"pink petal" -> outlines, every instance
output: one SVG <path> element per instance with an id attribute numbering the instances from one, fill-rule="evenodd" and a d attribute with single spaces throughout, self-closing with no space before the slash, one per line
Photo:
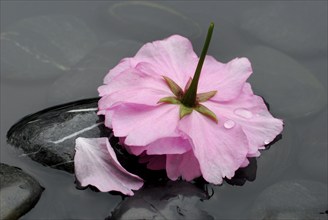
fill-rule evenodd
<path id="1" fill-rule="evenodd" d="M 249 150 L 249 156 L 255 154 L 259 154 L 257 150 L 272 141 L 277 135 L 281 133 L 283 128 L 283 124 L 282 120 L 274 118 L 267 109 L 262 98 L 258 96 L 254 95 L 249 84 L 248 83 L 243 87 L 243 91 L 239 97 L 229 102 L 222 103 L 222 104 L 210 101 L 203 104 L 217 114 L 219 121 L 220 121 L 220 116 L 226 118 L 233 121 L 237 124 L 241 126 L 248 139 L 250 149 Z M 240 110 L 247 113 L 245 116 L 235 113 Z M 224 124 L 225 121 L 221 120 Z"/>
<path id="2" fill-rule="evenodd" d="M 193 151 L 191 150 L 183 154 L 175 154 L 165 155 L 167 156 L 166 161 L 166 168 L 167 176 L 172 180 L 176 180 L 181 176 L 183 180 L 190 181 L 202 175 L 201 174 L 200 167 L 197 159 L 194 155 Z"/>
<path id="3" fill-rule="evenodd" d="M 98 106 L 100 110 L 109 109 L 116 106 L 121 104 L 128 103 L 143 105 L 153 106 L 157 106 L 160 99 L 164 97 L 172 96 L 172 94 L 164 91 L 145 88 L 141 88 L 137 89 L 128 89 L 123 92 L 121 91 L 115 92 L 109 95 L 106 95 L 102 97 L 99 101 Z"/>
<path id="4" fill-rule="evenodd" d="M 164 75 L 169 77 L 173 80 L 179 85 L 185 85 L 190 77 L 194 74 L 198 60 L 197 56 L 193 50 L 191 42 L 188 39 L 178 35 L 174 35 L 166 39 L 145 44 L 137 53 L 133 59 L 134 66 L 140 63 L 149 63 L 148 70 L 152 73 L 158 75 Z"/>
<path id="5" fill-rule="evenodd" d="M 75 148 L 76 152 L 74 159 L 75 171 L 75 175 L 82 186 L 92 185 L 96 187 L 101 191 L 105 192 L 110 191 L 118 191 L 130 196 L 134 194 L 132 190 L 137 190 L 141 188 L 143 184 L 143 180 L 139 177 L 126 171 L 119 163 L 113 150 L 107 138 L 80 138 L 82 137 L 76 139 L 76 144 Z"/>
<path id="6" fill-rule="evenodd" d="M 107 84 L 112 81 L 112 79 L 127 69 L 131 68 L 132 67 L 131 60 L 133 58 L 125 58 L 121 60 L 118 65 L 117 65 L 112 69 L 109 72 L 105 77 L 104 80 L 104 84 Z"/>
<path id="7" fill-rule="evenodd" d="M 112 78 L 112 80 L 107 82 L 106 85 L 100 86 L 98 89 L 100 96 L 109 95 L 115 92 L 129 90 L 134 89 L 134 90 L 138 89 L 140 90 L 144 89 L 163 90 L 170 94 L 170 91 L 162 76 L 156 75 L 151 75 L 143 72 L 134 68 L 130 68 L 123 71 L 119 74 Z M 138 64 L 141 65 L 143 64 Z"/>
<path id="8" fill-rule="evenodd" d="M 148 146 L 130 146 L 123 143 L 124 148 L 131 154 L 138 156 L 145 152 L 148 148 Z"/>
<path id="9" fill-rule="evenodd" d="M 162 138 L 155 141 L 145 146 L 131 146 L 124 144 L 125 148 L 127 149 L 129 153 L 136 155 L 139 155 L 145 152 L 149 155 L 156 155 L 177 154 L 182 154 L 190 150 L 191 146 L 189 140 L 184 139 L 180 137 L 168 137 L 166 138 Z"/>
<path id="10" fill-rule="evenodd" d="M 216 89 L 217 93 L 211 100 L 216 101 L 228 101 L 233 99 L 237 97 L 241 92 L 246 81 L 252 72 L 251 64 L 247 58 L 237 58 L 233 60 L 226 64 L 223 64 L 217 61 L 211 56 L 207 56 L 204 62 L 204 65 L 202 70 L 202 74 L 200 78 L 199 85 L 198 93 L 211 91 Z"/>
<path id="11" fill-rule="evenodd" d="M 178 105 L 174 105 L 162 104 L 155 107 L 144 106 L 134 105 L 122 105 L 116 109 L 113 115 L 112 120 L 114 135 L 118 137 L 126 137 L 125 142 L 126 145 L 130 145 L 143 146 L 147 145 L 158 139 L 165 137 L 177 137 L 178 135 L 176 131 L 178 120 L 179 122 L 179 109 Z"/>
<path id="12" fill-rule="evenodd" d="M 146 151 L 148 147 L 146 146 L 131 146 L 124 144 L 126 138 L 124 137 L 119 137 L 119 142 L 122 147 L 123 147 L 131 154 L 138 156 L 145 153 L 143 152 Z"/>
<path id="13" fill-rule="evenodd" d="M 222 178 L 226 177 L 230 178 L 234 176 L 234 172 L 242 165 L 246 157 L 248 150 L 248 145 L 247 138 L 240 126 L 236 125 L 234 129 L 226 129 L 221 122 L 217 124 L 208 118 L 195 111 L 193 111 L 190 115 L 183 118 L 179 124 L 179 129 L 187 135 L 189 136 L 193 143 L 193 151 L 199 163 L 201 172 L 205 180 L 211 183 L 218 184 L 222 183 Z"/>
<path id="14" fill-rule="evenodd" d="M 242 163 L 240 167 L 243 168 L 248 166 L 250 162 L 249 162 L 248 158 L 246 158 L 243 163 Z"/>
<path id="15" fill-rule="evenodd" d="M 165 169 L 166 159 L 166 155 L 150 155 L 144 154 L 139 157 L 139 162 L 142 163 L 147 163 L 147 168 L 151 170 L 161 170 Z"/>
<path id="16" fill-rule="evenodd" d="M 186 152 L 191 150 L 191 146 L 189 140 L 181 138 L 182 137 L 168 137 L 166 138 L 162 138 L 155 141 L 151 143 L 147 146 L 147 154 L 150 155 L 156 155 L 175 154 L 181 154 L 186 153 Z"/>

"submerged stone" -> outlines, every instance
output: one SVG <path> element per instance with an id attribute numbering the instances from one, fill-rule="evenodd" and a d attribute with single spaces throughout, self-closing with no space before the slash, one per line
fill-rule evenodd
<path id="1" fill-rule="evenodd" d="M 325 52 L 327 49 L 327 20 L 323 18 L 327 17 L 327 5 L 323 2 L 303 2 L 303 5 L 292 1 L 278 2 L 272 1 L 269 3 L 253 5 L 252 7 L 246 8 L 241 13 L 241 28 L 250 35 L 273 47 L 288 53 L 292 53 L 297 55 L 310 56 L 316 55 Z"/>
<path id="2" fill-rule="evenodd" d="M 1 163 L 0 166 L 0 215 L 0 219 L 17 219 L 26 213 L 35 206 L 39 199 L 44 189 L 40 185 L 34 178 L 29 175 L 25 173 L 20 169 L 16 167 L 14 167 Z"/>
<path id="3" fill-rule="evenodd" d="M 280 182 L 269 187 L 263 191 L 255 201 L 251 214 L 250 219 L 268 219 L 272 220 L 293 219 L 316 219 L 323 220 L 328 218 L 324 213 L 327 208 L 327 186 L 323 183 L 305 180 L 290 180 L 286 181 Z"/>
<path id="4" fill-rule="evenodd" d="M 168 182 L 166 185 L 153 187 L 149 186 L 137 191 L 133 197 L 129 197 L 122 201 L 115 209 L 107 220 L 115 219 L 157 219 L 155 220 L 164 219 L 215 219 L 205 211 L 199 208 L 199 203 L 204 200 L 208 199 L 207 193 L 201 189 L 190 183 L 179 181 L 174 182 Z"/>
<path id="5" fill-rule="evenodd" d="M 74 172 L 73 160 L 75 152 L 75 139 L 78 137 L 94 138 L 101 137 L 112 137 L 112 133 L 110 129 L 106 128 L 103 123 L 103 117 L 96 115 L 98 98 L 86 99 L 49 108 L 25 117 L 11 127 L 7 134 L 8 143 L 23 150 L 25 152 L 20 156 L 28 156 L 34 160 L 44 165 L 70 172 Z M 116 138 L 110 138 L 110 141 L 113 147 L 117 144 Z"/>
<path id="6" fill-rule="evenodd" d="M 110 69 L 117 65 L 122 58 L 123 57 L 132 57 L 142 45 L 139 42 L 130 40 L 117 40 L 115 41 L 109 41 L 91 52 L 73 67 L 67 73 L 56 80 L 50 87 L 48 93 L 50 104 L 54 104 L 86 98 L 98 96 L 97 88 L 103 83 L 103 79 Z"/>
<path id="7" fill-rule="evenodd" d="M 109 28 L 114 30 L 119 33 L 123 34 L 124 36 L 128 36 L 132 39 L 137 39 L 143 41 L 147 41 L 164 38 L 170 33 L 180 34 L 189 38 L 199 36 L 201 32 L 200 25 L 189 17 L 181 12 L 169 6 L 160 3 L 147 1 L 123 1 L 110 5 L 104 13 L 104 17 L 109 21 Z"/>
<path id="8" fill-rule="evenodd" d="M 80 60 L 91 50 L 98 44 L 97 38 L 90 28 L 80 19 L 69 15 L 47 15 L 27 18 L 17 22 L 1 33 L 1 77 L 13 80 L 43 80 L 53 78 L 68 70 Z"/>
<path id="9" fill-rule="evenodd" d="M 298 164 L 302 171 L 309 177 L 313 179 L 328 183 L 328 168 L 327 163 L 328 159 L 327 130 L 327 109 L 315 117 L 311 118 L 307 123 L 302 123 L 298 124 L 299 133 L 300 141 L 300 146 L 298 152 Z"/>
<path id="10" fill-rule="evenodd" d="M 327 105 L 327 91 L 314 75 L 308 70 L 295 60 L 285 54 L 271 48 L 259 46 L 243 54 L 252 62 L 254 74 L 250 77 L 250 81 L 256 94 L 263 96 L 270 104 L 272 113 L 291 118 L 298 118 L 308 116 L 318 112 Z"/>

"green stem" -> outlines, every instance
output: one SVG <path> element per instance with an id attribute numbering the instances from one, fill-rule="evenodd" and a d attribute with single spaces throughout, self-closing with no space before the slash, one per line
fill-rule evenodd
<path id="1" fill-rule="evenodd" d="M 212 21 L 209 27 L 207 35 L 199 61 L 194 75 L 193 79 L 189 88 L 182 99 L 182 104 L 183 104 L 188 107 L 192 107 L 195 106 L 196 102 L 197 90 L 199 79 L 202 67 L 207 53 L 212 35 L 214 27 L 214 23 Z"/>

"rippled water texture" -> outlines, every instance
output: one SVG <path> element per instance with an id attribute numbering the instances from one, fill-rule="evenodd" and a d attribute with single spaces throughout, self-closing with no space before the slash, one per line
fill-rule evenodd
<path id="1" fill-rule="evenodd" d="M 327 1 L 270 1 L 263 3 L 259 1 L 158 1 L 154 2 L 122 1 L 1 1 L 1 162 L 19 167 L 32 176 L 45 188 L 35 207 L 21 219 L 92 219 L 144 217 L 154 216 L 158 219 L 172 218 L 237 219 L 327 219 L 327 133 Z M 272 114 L 286 122 L 282 138 L 262 153 L 261 157 L 251 163 L 251 168 L 239 171 L 235 179 L 220 186 L 184 183 L 169 183 L 159 186 L 146 188 L 136 193 L 135 197 L 123 199 L 120 195 L 96 192 L 91 189 L 76 190 L 74 174 L 41 165 L 6 143 L 6 133 L 12 125 L 24 116 L 58 104 L 97 96 L 97 89 L 106 73 L 124 57 L 133 56 L 142 44 L 176 34 L 184 35 L 192 41 L 195 51 L 199 54 L 210 21 L 215 22 L 216 26 L 209 53 L 224 63 L 235 57 L 249 57 L 253 66 L 254 73 L 249 80 L 256 94 L 261 95 L 269 103 Z M 253 116 L 246 109 L 236 109 L 235 114 L 248 118 Z M 228 129 L 235 127 L 235 121 L 228 121 L 223 125 Z"/>

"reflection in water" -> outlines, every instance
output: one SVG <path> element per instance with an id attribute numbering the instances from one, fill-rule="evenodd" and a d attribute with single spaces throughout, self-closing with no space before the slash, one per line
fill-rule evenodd
<path id="1" fill-rule="evenodd" d="M 260 194 L 256 200 L 252 209 L 250 219 L 315 219 L 324 220 L 327 216 L 322 215 L 319 213 L 327 208 L 327 186 L 319 182 L 304 180 L 293 180 L 289 181 L 282 181 L 267 188 Z"/>
<path id="2" fill-rule="evenodd" d="M 241 186 L 245 184 L 247 180 L 248 181 L 253 181 L 256 179 L 257 163 L 256 158 L 248 158 L 249 162 L 249 164 L 247 167 L 243 168 L 239 168 L 235 173 L 234 177 L 230 179 L 225 179 L 226 182 L 231 185 L 236 185 Z"/>
<path id="3" fill-rule="evenodd" d="M 198 204 L 202 201 L 207 200 L 208 198 L 207 192 L 190 183 L 179 181 L 171 182 L 171 181 L 166 184 L 159 186 L 148 186 L 136 192 L 133 197 L 129 197 L 124 200 L 118 205 L 107 219 L 107 220 L 118 219 L 188 219 L 215 219 L 205 211 L 199 208 Z"/>

